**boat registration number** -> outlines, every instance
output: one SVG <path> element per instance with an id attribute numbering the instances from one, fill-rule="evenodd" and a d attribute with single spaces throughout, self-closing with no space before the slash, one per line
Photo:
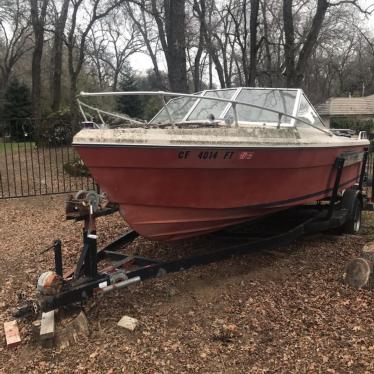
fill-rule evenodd
<path id="1" fill-rule="evenodd" d="M 230 160 L 230 159 L 249 160 L 253 158 L 254 152 L 246 151 L 234 152 L 236 151 L 178 151 L 178 159 L 192 159 L 197 158 L 201 160 L 213 160 L 217 159 Z"/>

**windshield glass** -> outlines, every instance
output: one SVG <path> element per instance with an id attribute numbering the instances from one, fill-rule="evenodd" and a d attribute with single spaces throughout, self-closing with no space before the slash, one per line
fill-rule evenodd
<path id="1" fill-rule="evenodd" d="M 189 121 L 208 120 L 213 119 L 223 118 L 222 113 L 230 103 L 206 99 L 203 99 L 198 103 L 186 120 Z M 166 104 L 171 117 L 172 117 L 173 122 L 180 122 L 184 119 L 198 99 L 187 97 L 177 97 L 179 98 L 172 99 Z M 231 99 L 238 89 L 226 89 L 224 90 L 215 90 L 205 91 L 202 95 L 204 96 L 215 97 L 227 99 Z M 170 118 L 164 106 L 160 111 L 149 123 L 170 123 Z M 194 95 L 201 95 L 199 92 Z"/>
<path id="2" fill-rule="evenodd" d="M 264 89 L 243 89 L 235 100 L 247 103 L 292 115 L 295 103 L 297 92 L 296 90 Z M 271 112 L 264 109 L 258 109 L 256 108 L 238 104 L 237 106 L 238 120 L 248 122 L 259 122 L 264 123 L 268 122 L 273 123 L 278 123 L 279 119 L 278 113 Z M 291 123 L 291 118 L 286 116 L 281 116 L 281 123 Z M 231 118 L 235 115 L 231 107 L 225 117 L 226 118 Z"/>
<path id="3" fill-rule="evenodd" d="M 240 104 L 236 105 L 238 121 L 252 123 L 276 123 L 291 124 L 293 120 L 288 115 L 297 115 L 296 105 L 296 101 L 298 90 L 294 89 L 280 89 L 268 88 L 264 89 L 256 88 L 234 88 L 230 89 L 208 90 L 195 95 L 202 95 L 206 97 L 214 97 L 246 103 L 259 107 L 261 108 L 257 108 Z M 179 97 L 171 100 L 167 103 L 167 107 L 173 122 L 189 121 L 194 122 L 198 121 L 225 120 L 231 124 L 234 120 L 234 111 L 231 103 L 207 99 L 184 97 Z M 151 121 L 151 123 L 169 123 L 171 122 L 168 114 L 164 107 Z M 313 108 L 309 105 L 310 109 L 317 118 Z M 286 114 L 280 116 L 277 112 L 281 112 Z M 303 117 L 302 110 L 299 117 Z M 268 108 L 273 111 L 265 110 Z"/>
<path id="4" fill-rule="evenodd" d="M 168 109 L 168 113 L 165 109 L 165 107 L 161 109 L 159 113 L 151 120 L 151 123 L 170 123 L 169 113 L 173 122 L 178 122 L 182 121 L 189 111 L 193 105 L 196 101 L 198 100 L 190 97 L 180 97 L 169 100 L 166 105 Z"/>
<path id="5" fill-rule="evenodd" d="M 302 94 L 300 100 L 299 106 L 297 114 L 297 117 L 309 123 L 314 126 L 318 127 L 319 128 L 323 128 L 325 127 L 313 108 L 307 99 L 304 94 Z M 308 127 L 308 125 L 304 122 L 297 120 L 296 122 L 296 126 L 299 127 Z"/>
<path id="6" fill-rule="evenodd" d="M 206 99 L 202 99 L 197 105 L 190 115 L 187 120 L 191 121 L 192 120 L 201 120 L 216 119 L 221 118 L 222 120 L 221 114 L 224 110 L 230 103 L 213 100 Z M 237 89 L 229 89 L 227 90 L 206 91 L 203 96 L 223 98 L 226 99 L 231 99 Z"/>

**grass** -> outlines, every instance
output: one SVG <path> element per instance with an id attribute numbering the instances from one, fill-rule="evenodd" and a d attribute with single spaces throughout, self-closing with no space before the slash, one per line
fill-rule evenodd
<path id="1" fill-rule="evenodd" d="M 33 149 L 35 148 L 35 142 L 11 142 L 7 143 L 1 142 L 0 145 L 0 154 L 7 152 L 11 152 L 12 148 L 13 150 L 14 151 L 19 149 L 17 148 L 24 150 L 25 148 L 30 149 L 30 148 Z"/>

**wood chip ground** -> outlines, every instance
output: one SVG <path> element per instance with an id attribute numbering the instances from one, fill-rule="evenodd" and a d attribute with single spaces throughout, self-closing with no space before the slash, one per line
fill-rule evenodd
<path id="1" fill-rule="evenodd" d="M 4 333 L 0 331 L 0 373 L 80 373 L 319 373 L 374 373 L 374 291 L 353 289 L 343 284 L 342 277 L 346 263 L 360 253 L 365 242 L 374 239 L 374 213 L 365 213 L 363 236 L 316 235 L 301 239 L 287 247 L 275 248 L 273 252 L 256 252 L 217 263 L 152 280 L 109 295 L 97 301 L 87 314 L 90 326 L 90 335 L 81 337 L 76 344 L 63 348 L 43 348 L 32 333 L 31 321 L 18 322 L 22 343 L 13 350 L 6 349 Z M 58 238 L 63 241 L 64 267 L 70 266 L 77 260 L 81 237 L 81 225 L 64 221 L 64 196 L 0 201 L 0 323 L 10 321 L 10 308 L 18 305 L 23 298 L 34 296 L 36 280 L 41 272 L 53 268 L 53 253 L 40 255 L 40 251 Z M 220 245 L 219 241 L 200 239 L 171 244 L 152 243 L 140 238 L 128 250 L 133 253 L 165 259 L 195 254 L 198 247 L 209 249 Z M 98 231 L 101 244 L 120 234 L 126 227 L 118 214 L 99 220 Z M 118 328 L 117 322 L 124 315 L 129 315 L 139 320 L 139 327 L 133 332 Z"/>

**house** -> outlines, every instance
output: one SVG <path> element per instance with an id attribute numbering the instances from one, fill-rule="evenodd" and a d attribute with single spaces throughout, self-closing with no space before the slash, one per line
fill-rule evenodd
<path id="1" fill-rule="evenodd" d="M 374 95 L 364 97 L 332 97 L 328 99 L 324 103 L 316 105 L 315 108 L 321 117 L 325 125 L 329 128 L 334 118 L 340 122 L 345 119 L 349 122 L 367 121 L 374 120 Z"/>

